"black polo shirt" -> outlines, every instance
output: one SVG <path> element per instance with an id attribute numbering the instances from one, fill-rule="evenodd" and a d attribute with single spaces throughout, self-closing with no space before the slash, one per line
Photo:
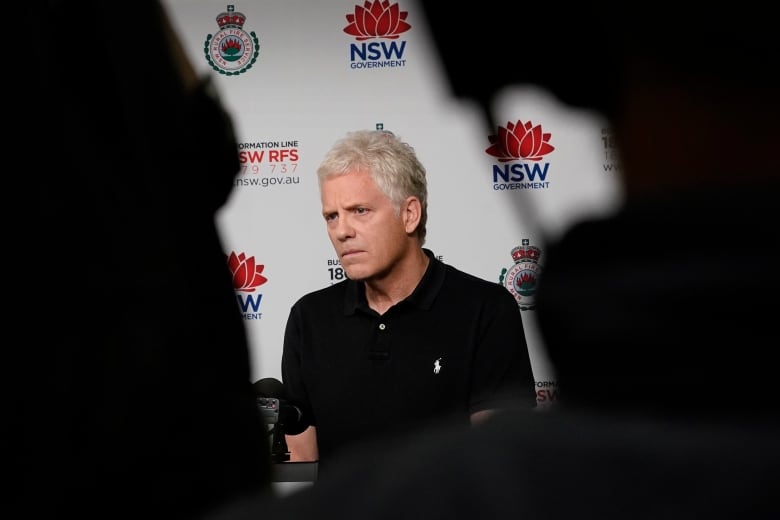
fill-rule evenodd
<path id="1" fill-rule="evenodd" d="M 444 421 L 467 423 L 472 412 L 503 406 L 535 407 L 534 381 L 520 311 L 514 297 L 501 285 L 478 278 L 439 261 L 426 249 L 430 262 L 422 280 L 412 294 L 380 315 L 368 307 L 363 282 L 346 280 L 303 296 L 293 305 L 287 323 L 283 345 L 282 374 L 288 400 L 302 409 L 304 424 L 316 426 L 320 461 L 327 460 L 332 453 L 373 437 L 399 434 Z"/>

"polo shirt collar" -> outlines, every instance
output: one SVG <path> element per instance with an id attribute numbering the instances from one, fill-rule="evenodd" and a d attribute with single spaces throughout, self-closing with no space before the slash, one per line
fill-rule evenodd
<path id="1" fill-rule="evenodd" d="M 424 253 L 429 257 L 429 264 L 420 282 L 413 292 L 403 302 L 413 305 L 425 310 L 430 309 L 444 282 L 446 271 L 446 266 L 436 258 L 431 250 L 423 248 Z M 347 279 L 345 283 L 347 284 L 345 295 L 345 305 L 344 309 L 345 315 L 352 315 L 359 309 L 369 312 L 373 312 L 368 306 L 365 294 L 365 284 L 361 281 L 355 281 Z"/>

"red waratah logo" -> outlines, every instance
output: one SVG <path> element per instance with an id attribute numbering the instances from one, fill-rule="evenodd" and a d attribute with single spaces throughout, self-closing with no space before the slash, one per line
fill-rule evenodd
<path id="1" fill-rule="evenodd" d="M 389 1 L 374 0 L 365 2 L 363 6 L 355 5 L 354 13 L 345 15 L 349 25 L 342 30 L 346 33 L 355 37 L 359 41 L 377 38 L 397 39 L 401 33 L 408 31 L 412 27 L 405 21 L 409 12 L 401 11 L 397 3 L 391 5 Z"/>
<path id="2" fill-rule="evenodd" d="M 246 292 L 254 292 L 257 287 L 265 283 L 268 279 L 261 274 L 264 269 L 264 265 L 256 265 L 254 257 L 248 257 L 243 253 L 237 254 L 232 251 L 227 260 L 228 266 L 232 274 L 233 286 L 235 290 Z"/>
<path id="3" fill-rule="evenodd" d="M 497 158 L 501 162 L 505 162 L 523 159 L 523 160 L 540 161 L 544 155 L 548 154 L 555 149 L 549 142 L 551 133 L 543 133 L 541 125 L 533 126 L 531 121 L 523 123 L 519 119 L 516 124 L 508 122 L 506 128 L 498 126 L 498 134 L 488 136 L 491 146 L 486 149 L 486 153 Z"/>

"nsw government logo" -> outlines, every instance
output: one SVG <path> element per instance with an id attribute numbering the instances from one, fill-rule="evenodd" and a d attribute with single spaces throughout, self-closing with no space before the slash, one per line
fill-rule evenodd
<path id="1" fill-rule="evenodd" d="M 263 295 L 255 291 L 269 280 L 262 274 L 266 265 L 257 263 L 254 256 L 247 256 L 244 252 L 238 253 L 232 251 L 226 258 L 228 267 L 232 276 L 232 281 L 240 309 L 244 319 L 249 320 L 261 319 L 262 315 L 259 308 Z"/>
<path id="2" fill-rule="evenodd" d="M 392 3 L 388 0 L 366 0 L 363 5 L 355 5 L 353 12 L 346 15 L 348 25 L 341 30 L 351 36 L 358 42 L 350 44 L 350 68 L 357 69 L 397 68 L 406 66 L 406 61 L 404 57 L 406 41 L 399 41 L 400 36 L 412 27 L 407 21 L 408 11 L 402 11 L 398 3 Z"/>
<path id="3" fill-rule="evenodd" d="M 530 121 L 519 120 L 515 123 L 510 122 L 504 127 L 498 127 L 496 134 L 489 135 L 488 139 L 491 144 L 484 152 L 497 159 L 500 164 L 493 165 L 492 178 L 494 191 L 519 190 L 532 190 L 549 188 L 549 182 L 547 178 L 549 163 L 545 161 L 547 155 L 554 151 L 555 147 L 550 143 L 552 134 L 543 130 L 541 124 L 535 124 Z"/>
<path id="4" fill-rule="evenodd" d="M 234 5 L 227 5 L 227 11 L 221 13 L 215 18 L 220 29 L 215 35 L 207 35 L 204 45 L 204 52 L 206 59 L 212 68 L 220 73 L 228 76 L 242 74 L 252 67 L 259 54 L 259 41 L 254 32 L 248 33 L 242 28 L 247 18 L 243 13 L 236 12 Z"/>
<path id="5" fill-rule="evenodd" d="M 541 271 L 539 261 L 541 254 L 541 249 L 530 245 L 529 239 L 523 239 L 521 246 L 514 247 L 510 252 L 515 264 L 511 267 L 503 269 L 499 279 L 504 286 L 515 298 L 521 310 L 531 310 L 535 308 L 535 294 L 538 275 Z"/>

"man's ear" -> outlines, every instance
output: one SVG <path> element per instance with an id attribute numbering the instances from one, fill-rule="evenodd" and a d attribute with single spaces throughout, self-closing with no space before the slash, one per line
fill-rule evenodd
<path id="1" fill-rule="evenodd" d="M 410 195 L 404 202 L 401 207 L 401 217 L 404 223 L 406 234 L 413 234 L 418 227 L 421 219 L 422 211 L 421 204 L 418 198 Z"/>

